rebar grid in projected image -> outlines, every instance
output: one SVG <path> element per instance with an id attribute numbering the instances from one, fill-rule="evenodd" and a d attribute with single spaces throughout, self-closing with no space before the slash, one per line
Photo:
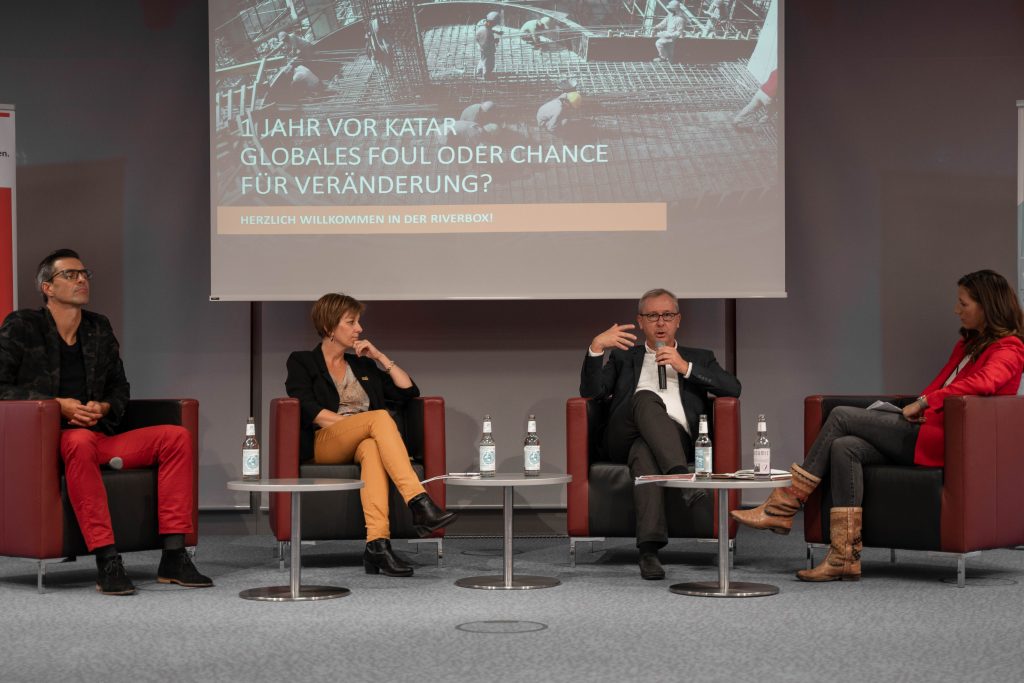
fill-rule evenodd
<path id="1" fill-rule="evenodd" d="M 276 103 L 268 110 L 258 97 L 250 104 L 264 115 L 288 118 L 393 117 L 458 117 L 465 106 L 488 100 L 497 102 L 499 130 L 493 144 L 543 146 L 596 143 L 607 144 L 609 163 L 480 167 L 466 163 L 426 172 L 489 173 L 494 177 L 487 192 L 444 195 L 445 203 L 486 203 L 669 200 L 694 209 L 711 204 L 759 202 L 778 189 L 778 123 L 772 116 L 738 128 L 732 119 L 758 88 L 743 59 L 705 63 L 653 63 L 646 61 L 587 61 L 579 30 L 549 30 L 538 46 L 523 39 L 515 28 L 504 27 L 496 59 L 496 80 L 476 79 L 473 69 L 480 56 L 471 23 L 436 25 L 431 26 L 423 28 L 421 46 L 429 84 L 418 101 L 395 96 L 395 91 L 381 86 L 391 78 L 370 50 L 321 50 L 317 55 L 326 88 L 296 103 Z M 577 116 L 581 124 L 570 131 L 554 134 L 537 128 L 537 108 L 567 89 L 578 89 L 584 104 Z M 281 204 L 281 197 L 238 196 L 236 176 L 254 173 L 236 163 L 217 177 L 225 203 Z M 323 204 L 430 204 L 437 196 L 369 195 L 320 198 Z M 419 139 L 383 135 L 363 144 L 418 148 L 430 159 L 447 140 L 435 136 Z M 237 145 L 279 144 L 279 140 L 242 139 L 229 135 L 218 135 L 217 153 L 227 159 L 237 155 Z M 384 176 L 425 171 L 377 164 L 358 167 L 358 174 Z M 283 176 L 311 172 L 341 175 L 354 169 L 277 169 L 270 172 Z M 404 0 L 372 0 L 362 10 L 407 9 Z M 297 139 L 293 144 L 309 148 L 326 144 L 322 138 Z M 388 65 L 396 83 L 401 80 L 398 62 Z M 550 7 L 567 3 L 534 3 Z M 266 66 L 267 75 L 280 65 Z"/>

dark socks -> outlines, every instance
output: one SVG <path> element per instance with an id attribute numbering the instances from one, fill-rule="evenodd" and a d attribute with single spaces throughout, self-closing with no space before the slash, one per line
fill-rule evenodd
<path id="1" fill-rule="evenodd" d="M 111 559 L 118 554 L 115 546 L 112 544 L 105 546 L 99 547 L 93 550 L 97 563 Z"/>
<path id="2" fill-rule="evenodd" d="M 163 536 L 163 548 L 165 552 L 185 550 L 185 538 L 184 534 L 168 534 Z"/>
<path id="3" fill-rule="evenodd" d="M 639 542 L 637 545 L 638 549 L 641 554 L 651 553 L 656 554 L 658 550 L 662 547 L 662 544 L 655 542 Z"/>

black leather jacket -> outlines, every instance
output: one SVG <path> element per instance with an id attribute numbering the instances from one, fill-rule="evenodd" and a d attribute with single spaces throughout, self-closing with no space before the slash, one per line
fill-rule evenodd
<path id="1" fill-rule="evenodd" d="M 336 413 L 340 399 L 336 386 L 327 368 L 321 347 L 317 345 L 312 351 L 298 351 L 291 353 L 287 361 L 286 391 L 288 396 L 299 399 L 300 406 L 300 457 L 304 460 L 312 457 L 314 432 L 320 428 L 313 421 L 322 409 Z M 403 389 L 396 386 L 389 375 L 378 368 L 374 360 L 345 353 L 345 359 L 369 398 L 369 410 L 387 409 L 389 404 L 401 404 L 420 395 L 416 385 Z"/>

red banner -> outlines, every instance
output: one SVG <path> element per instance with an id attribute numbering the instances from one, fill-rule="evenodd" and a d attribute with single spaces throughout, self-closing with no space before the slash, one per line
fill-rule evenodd
<path id="1" fill-rule="evenodd" d="M 15 128 L 13 108 L 6 105 L 0 105 L 0 319 L 4 318 L 15 306 L 15 218 L 14 212 L 15 202 L 14 196 L 15 188 Z"/>
<path id="2" fill-rule="evenodd" d="M 11 188 L 0 187 L 0 320 L 13 310 L 14 302 L 13 277 L 13 212 L 12 192 Z"/>

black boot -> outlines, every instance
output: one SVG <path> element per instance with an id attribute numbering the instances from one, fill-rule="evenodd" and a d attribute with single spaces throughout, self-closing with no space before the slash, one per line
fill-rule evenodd
<path id="1" fill-rule="evenodd" d="M 408 505 L 412 513 L 414 527 L 419 536 L 426 537 L 432 532 L 446 526 L 455 520 L 458 514 L 452 512 L 447 512 L 436 505 L 426 492 L 416 496 L 409 501 Z"/>
<path id="2" fill-rule="evenodd" d="M 665 578 L 665 571 L 658 557 L 658 550 L 666 545 L 666 542 L 651 541 L 637 542 L 639 554 L 639 565 L 642 579 L 647 580 L 660 580 Z"/>
<path id="3" fill-rule="evenodd" d="M 413 575 L 413 568 L 392 551 L 389 539 L 381 538 L 366 543 L 363 559 L 364 568 L 367 574 L 373 574 L 382 573 L 386 576 L 399 577 L 408 577 Z"/>
<path id="4" fill-rule="evenodd" d="M 120 555 L 116 553 L 108 556 L 96 556 L 98 574 L 97 581 L 97 590 L 105 595 L 132 595 L 137 591 L 127 575 Z"/>
<path id="5" fill-rule="evenodd" d="M 639 565 L 642 579 L 647 580 L 661 580 L 665 578 L 665 571 L 660 561 L 656 552 L 641 552 L 639 556 Z"/>
<path id="6" fill-rule="evenodd" d="M 186 551 L 182 549 L 164 550 L 157 571 L 157 582 L 167 584 L 172 583 L 187 587 L 197 588 L 202 587 L 213 587 L 213 580 L 201 574 L 197 569 Z"/>

